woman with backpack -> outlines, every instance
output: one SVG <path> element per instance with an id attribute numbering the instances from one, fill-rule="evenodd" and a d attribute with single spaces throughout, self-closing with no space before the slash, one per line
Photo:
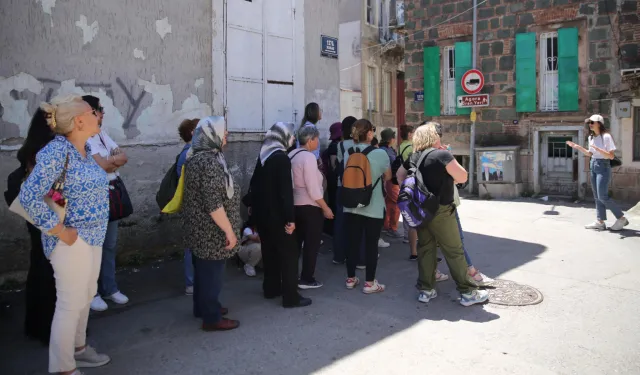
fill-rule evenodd
<path id="1" fill-rule="evenodd" d="M 567 145 L 591 157 L 590 165 L 591 175 L 591 185 L 596 205 L 596 222 L 585 226 L 586 229 L 605 230 L 606 226 L 605 222 L 607 209 L 611 210 L 617 220 L 609 229 L 613 231 L 619 231 L 629 224 L 622 211 L 614 201 L 609 198 L 609 184 L 611 180 L 612 164 L 615 158 L 614 152 L 616 148 L 614 141 L 611 135 L 604 126 L 604 118 L 600 115 L 596 114 L 585 120 L 589 125 L 590 130 L 589 141 L 589 150 L 568 140 Z"/>
<path id="2" fill-rule="evenodd" d="M 355 122 L 352 133 L 353 145 L 346 149 L 343 155 L 344 167 L 341 196 L 344 214 L 345 233 L 348 233 L 346 251 L 347 274 L 346 287 L 352 289 L 361 282 L 355 274 L 358 261 L 360 257 L 359 253 L 361 242 L 364 236 L 366 275 L 363 292 L 367 294 L 383 292 L 386 288 L 375 279 L 378 257 L 378 242 L 383 224 L 385 207 L 382 185 L 391 178 L 391 173 L 389 157 L 385 151 L 371 146 L 371 142 L 374 137 L 374 128 L 371 122 L 363 118 Z"/>
<path id="3" fill-rule="evenodd" d="M 457 220 L 454 201 L 454 183 L 464 183 L 467 179 L 467 171 L 460 165 L 449 151 L 443 150 L 435 123 L 430 122 L 417 128 L 413 137 L 413 153 L 398 171 L 398 180 L 403 182 L 409 172 L 417 181 L 413 188 L 418 189 L 421 184 L 437 201 L 429 219 L 425 218 L 421 225 L 417 227 L 418 239 L 418 265 L 419 277 L 417 286 L 420 291 L 418 301 L 426 303 L 437 296 L 436 286 L 437 248 L 439 244 L 461 296 L 461 303 L 464 307 L 488 301 L 488 291 L 480 290 L 467 279 L 467 266 Z M 422 207 L 426 207 L 428 202 L 416 202 Z M 401 190 L 408 188 L 404 185 Z"/>

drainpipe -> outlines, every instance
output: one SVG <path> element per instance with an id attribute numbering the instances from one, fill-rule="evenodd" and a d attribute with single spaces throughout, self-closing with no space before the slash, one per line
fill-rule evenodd
<path id="1" fill-rule="evenodd" d="M 475 110 L 476 109 L 472 108 L 471 117 L 472 123 L 470 133 L 470 145 L 469 154 L 470 158 L 469 163 L 468 191 L 471 195 L 473 192 L 474 183 L 475 163 L 475 129 L 476 115 Z M 477 41 L 477 0 L 473 0 L 473 12 L 472 35 L 472 68 L 476 69 Z"/>

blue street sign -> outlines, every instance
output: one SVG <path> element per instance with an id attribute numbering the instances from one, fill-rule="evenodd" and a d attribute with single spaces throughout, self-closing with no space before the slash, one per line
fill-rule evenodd
<path id="1" fill-rule="evenodd" d="M 321 35 L 321 56 L 332 58 L 338 58 L 338 40 L 337 38 Z"/>
<path id="2" fill-rule="evenodd" d="M 414 93 L 414 101 L 419 102 L 424 101 L 424 91 L 419 91 Z"/>

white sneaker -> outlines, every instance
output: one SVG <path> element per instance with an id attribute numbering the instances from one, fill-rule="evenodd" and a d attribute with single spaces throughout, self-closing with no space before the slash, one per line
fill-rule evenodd
<path id="1" fill-rule="evenodd" d="M 625 218 L 623 217 L 616 220 L 616 221 L 609 229 L 613 231 L 618 231 L 622 230 L 625 226 L 629 225 L 629 221 Z"/>
<path id="2" fill-rule="evenodd" d="M 120 292 L 120 290 L 112 295 L 107 297 L 106 298 L 112 301 L 117 304 L 122 305 L 127 304 L 129 301 L 128 297 Z"/>
<path id="3" fill-rule="evenodd" d="M 366 294 L 370 294 L 384 292 L 385 288 L 385 285 L 381 284 L 379 284 L 377 280 L 375 280 L 371 283 L 367 282 L 366 281 L 362 291 Z"/>
<path id="4" fill-rule="evenodd" d="M 437 293 L 435 289 L 431 290 L 420 290 L 419 292 L 418 301 L 423 303 L 427 303 L 431 300 L 437 297 Z"/>
<path id="5" fill-rule="evenodd" d="M 437 269 L 436 268 L 435 275 L 436 282 L 440 282 L 445 281 L 449 279 L 449 276 L 446 274 L 442 273 Z"/>
<path id="6" fill-rule="evenodd" d="M 255 277 L 256 275 L 256 271 L 254 267 L 249 264 L 245 264 L 244 267 L 245 274 L 250 277 Z"/>
<path id="7" fill-rule="evenodd" d="M 485 290 L 481 290 L 477 289 L 469 293 L 462 294 L 461 297 L 460 304 L 466 307 L 471 306 L 477 304 L 483 303 L 489 299 L 489 293 Z"/>
<path id="8" fill-rule="evenodd" d="M 95 296 L 90 305 L 91 310 L 95 311 L 100 312 L 104 311 L 108 309 L 108 306 L 106 302 L 99 296 Z"/>
<path id="9" fill-rule="evenodd" d="M 481 287 L 487 286 L 493 283 L 495 280 L 490 278 L 482 273 L 476 270 L 476 271 L 473 275 L 467 274 L 467 279 L 471 284 L 476 286 Z"/>
<path id="10" fill-rule="evenodd" d="M 387 248 L 391 245 L 389 243 L 385 241 L 381 238 L 379 238 L 378 245 L 379 248 Z"/>
<path id="11" fill-rule="evenodd" d="M 346 282 L 345 284 L 347 289 L 352 289 L 356 287 L 359 283 L 360 282 L 358 277 L 355 277 L 351 278 L 347 278 Z"/>
<path id="12" fill-rule="evenodd" d="M 194 287 L 192 286 L 187 286 L 185 289 L 185 295 L 189 296 L 193 295 L 194 291 Z"/>
<path id="13" fill-rule="evenodd" d="M 88 345 L 87 345 L 84 350 L 75 353 L 76 367 L 81 368 L 91 368 L 100 367 L 105 365 L 111 361 L 110 357 L 104 354 L 100 354 L 95 351 L 95 349 Z"/>
<path id="14" fill-rule="evenodd" d="M 585 229 L 601 230 L 605 230 L 606 228 L 606 227 L 605 223 L 597 221 L 594 222 L 585 226 Z"/>

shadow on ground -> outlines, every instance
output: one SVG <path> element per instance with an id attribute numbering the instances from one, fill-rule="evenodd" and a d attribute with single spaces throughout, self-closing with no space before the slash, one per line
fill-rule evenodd
<path id="1" fill-rule="evenodd" d="M 128 307 L 112 308 L 105 313 L 91 314 L 89 340 L 111 355 L 114 361 L 104 368 L 89 370 L 86 374 L 264 374 L 311 374 L 361 351 L 373 349 L 393 338 L 409 334 L 439 321 L 484 324 L 499 319 L 499 315 L 487 311 L 483 305 L 465 308 L 457 303 L 458 294 L 452 281 L 439 284 L 439 297 L 428 305 L 417 303 L 414 285 L 417 277 L 416 263 L 408 260 L 408 247 L 398 242 L 381 251 L 377 278 L 388 287 L 386 292 L 378 295 L 365 295 L 358 290 L 344 289 L 345 267 L 331 264 L 330 240 L 326 240 L 319 258 L 316 275 L 325 285 L 322 289 L 303 292 L 315 302 L 307 309 L 283 310 L 276 301 L 262 299 L 260 278 L 248 278 L 233 264 L 228 264 L 223 301 L 230 309 L 230 317 L 238 319 L 243 323 L 238 330 L 221 333 L 205 333 L 199 330 L 199 321 L 192 317 L 190 297 L 183 296 L 183 266 L 180 261 L 160 262 L 135 270 L 123 270 L 118 275 L 121 290 L 130 296 L 131 302 Z M 44 374 L 47 367 L 47 349 L 36 343 L 28 341 L 22 334 L 23 292 L 4 295 L 11 305 L 0 320 L 0 350 L 4 353 L 0 368 L 0 374 Z M 476 266 L 491 277 L 495 277 L 534 260 L 546 250 L 542 245 L 465 232 L 465 240 Z M 442 272 L 448 272 L 446 265 L 442 264 Z M 453 325 L 451 329 L 460 329 L 464 326 Z"/>

